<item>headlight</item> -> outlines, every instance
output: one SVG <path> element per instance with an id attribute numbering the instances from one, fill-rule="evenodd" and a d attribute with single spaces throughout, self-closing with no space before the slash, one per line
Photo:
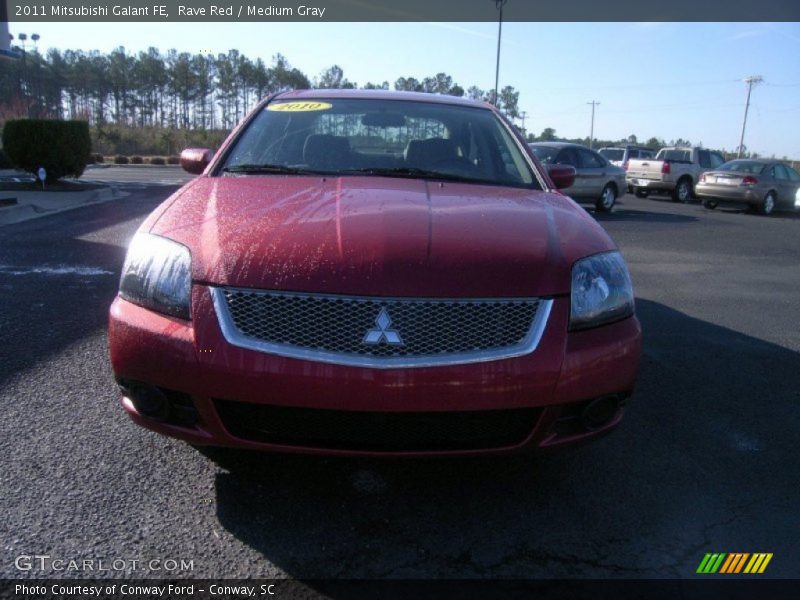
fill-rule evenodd
<path id="1" fill-rule="evenodd" d="M 570 329 L 584 329 L 628 317 L 634 313 L 634 299 L 631 281 L 625 262 L 619 252 L 609 252 L 588 257 L 576 262 L 572 269 Z"/>
<path id="2" fill-rule="evenodd" d="M 123 269 L 120 284 L 120 295 L 127 300 L 158 312 L 190 320 L 191 261 L 190 252 L 185 246 L 162 237 L 144 233 L 137 233 L 129 246 Z"/>

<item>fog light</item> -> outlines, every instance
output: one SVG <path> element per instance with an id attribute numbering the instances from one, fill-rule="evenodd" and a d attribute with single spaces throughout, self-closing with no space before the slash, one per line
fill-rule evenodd
<path id="1" fill-rule="evenodd" d="M 620 406 L 620 399 L 616 396 L 605 396 L 592 401 L 586 406 L 581 415 L 584 426 L 588 431 L 595 431 L 608 425 L 615 418 Z"/>
<path id="2" fill-rule="evenodd" d="M 124 394 L 129 397 L 137 411 L 144 416 L 159 420 L 166 420 L 169 414 L 169 407 L 166 396 L 157 388 L 154 386 L 138 383 L 133 383 L 127 386 L 121 386 Z"/>

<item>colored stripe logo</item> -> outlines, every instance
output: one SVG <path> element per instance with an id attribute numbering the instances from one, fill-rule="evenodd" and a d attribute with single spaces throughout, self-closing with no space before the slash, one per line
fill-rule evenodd
<path id="1" fill-rule="evenodd" d="M 773 553 L 706 553 L 696 571 L 699 574 L 760 574 L 765 572 L 767 566 L 773 557 Z"/>

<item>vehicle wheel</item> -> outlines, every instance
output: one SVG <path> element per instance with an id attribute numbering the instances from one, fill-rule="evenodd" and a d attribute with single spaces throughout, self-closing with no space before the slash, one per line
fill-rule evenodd
<path id="1" fill-rule="evenodd" d="M 636 188 L 634 191 L 636 197 L 641 198 L 647 198 L 649 194 L 647 190 L 639 188 Z"/>
<path id="2" fill-rule="evenodd" d="M 692 197 L 692 187 L 691 180 L 685 178 L 678 181 L 673 194 L 673 200 L 677 202 L 689 203 Z"/>
<path id="3" fill-rule="evenodd" d="M 760 208 L 760 213 L 764 215 L 768 215 L 772 214 L 775 208 L 775 196 L 774 192 L 770 191 L 766 195 Z"/>
<path id="4" fill-rule="evenodd" d="M 611 212 L 615 204 L 617 195 L 615 186 L 607 184 L 604 188 L 599 199 L 596 201 L 595 206 L 596 210 L 600 212 Z"/>
<path id="5" fill-rule="evenodd" d="M 708 209 L 712 210 L 716 208 L 718 206 L 718 202 L 713 200 L 704 200 L 703 202 L 703 206 Z"/>

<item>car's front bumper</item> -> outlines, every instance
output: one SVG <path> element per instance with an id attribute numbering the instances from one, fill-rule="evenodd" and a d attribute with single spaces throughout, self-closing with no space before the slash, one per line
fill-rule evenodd
<path id="1" fill-rule="evenodd" d="M 504 452 L 578 442 L 609 431 L 621 420 L 624 401 L 633 391 L 641 347 L 641 330 L 635 317 L 590 330 L 567 333 L 569 298 L 556 298 L 541 341 L 531 355 L 472 364 L 421 368 L 379 369 L 328 364 L 278 356 L 232 346 L 223 338 L 207 286 L 194 285 L 192 323 L 158 314 L 117 297 L 111 309 L 109 335 L 112 366 L 117 379 L 126 387 L 121 404 L 138 425 L 197 444 L 293 452 L 344 454 L 418 455 Z M 260 422 L 258 436 L 243 421 L 251 413 L 254 419 L 275 418 L 275 428 L 290 422 L 295 430 L 299 419 L 308 414 L 318 432 L 328 424 L 345 423 L 342 427 L 402 426 L 446 427 L 448 414 L 465 423 L 456 436 L 480 426 L 466 420 L 484 415 L 502 427 L 507 417 L 519 414 L 529 424 L 516 426 L 514 437 L 497 436 L 497 443 L 429 445 L 422 442 L 403 447 L 401 441 L 383 446 L 360 441 L 351 445 L 339 435 L 337 443 L 300 442 L 297 435 L 287 437 Z M 192 415 L 190 419 L 151 418 L 137 409 L 129 391 L 139 385 L 155 386 Z M 621 405 L 598 427 L 585 428 L 579 415 L 591 400 L 609 398 Z"/>

